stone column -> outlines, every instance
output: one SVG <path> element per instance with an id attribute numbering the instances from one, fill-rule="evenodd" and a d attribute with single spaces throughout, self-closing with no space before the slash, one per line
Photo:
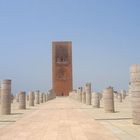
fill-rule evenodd
<path id="1" fill-rule="evenodd" d="M 46 101 L 46 96 L 44 92 L 43 94 L 43 103 L 47 102 Z"/>
<path id="2" fill-rule="evenodd" d="M 126 96 L 126 91 L 125 90 L 121 90 L 122 98 L 124 100 Z"/>
<path id="3" fill-rule="evenodd" d="M 104 104 L 105 112 L 108 112 L 113 113 L 114 111 L 114 100 L 113 87 L 110 87 L 106 88 L 103 92 L 103 96 Z"/>
<path id="4" fill-rule="evenodd" d="M 103 96 L 102 93 L 99 93 L 99 98 L 101 102 Z"/>
<path id="5" fill-rule="evenodd" d="M 39 95 L 39 91 L 36 91 L 35 94 L 35 104 L 40 104 Z"/>
<path id="6" fill-rule="evenodd" d="M 122 94 L 120 93 L 118 93 L 118 98 L 119 102 L 122 102 Z"/>
<path id="7" fill-rule="evenodd" d="M 91 83 L 87 83 L 85 87 L 86 97 L 86 103 L 87 105 L 91 105 Z"/>
<path id="8" fill-rule="evenodd" d="M 45 102 L 47 102 L 47 97 L 46 93 L 44 93 L 45 95 Z"/>
<path id="9" fill-rule="evenodd" d="M 12 93 L 11 95 L 11 103 L 13 103 L 14 99 L 14 95 Z"/>
<path id="10" fill-rule="evenodd" d="M 47 91 L 46 94 L 46 101 L 50 100 L 49 99 Z"/>
<path id="11" fill-rule="evenodd" d="M 29 106 L 34 106 L 34 92 L 29 92 Z"/>
<path id="12" fill-rule="evenodd" d="M 100 108 L 100 93 L 98 93 L 94 92 L 92 95 L 92 106 L 95 108 Z"/>
<path id="13" fill-rule="evenodd" d="M 78 101 L 81 102 L 82 102 L 82 87 L 79 87 L 78 90 Z"/>
<path id="14" fill-rule="evenodd" d="M 26 109 L 26 93 L 23 91 L 19 93 L 19 109 Z"/>
<path id="15" fill-rule="evenodd" d="M 44 93 L 40 92 L 40 103 L 43 103 L 43 94 Z"/>
<path id="16" fill-rule="evenodd" d="M 132 65 L 130 69 L 130 77 L 131 89 L 132 105 L 132 112 L 133 124 L 140 125 L 140 64 L 138 65 Z"/>
<path id="17" fill-rule="evenodd" d="M 26 95 L 26 100 L 28 103 L 29 99 L 29 95 Z"/>
<path id="18" fill-rule="evenodd" d="M 115 91 L 114 91 L 113 95 L 114 93 L 114 98 L 117 99 L 118 99 L 118 93 L 119 92 Z"/>
<path id="19" fill-rule="evenodd" d="M 85 105 L 86 101 L 86 93 L 84 92 L 82 92 L 82 103 L 84 103 Z"/>
<path id="20" fill-rule="evenodd" d="M 16 102 L 19 102 L 19 94 L 16 94 Z"/>
<path id="21" fill-rule="evenodd" d="M 131 95 L 131 82 L 129 82 L 128 89 L 128 93 L 130 97 Z"/>
<path id="22" fill-rule="evenodd" d="M 48 91 L 47 96 L 47 100 L 50 100 L 50 93 Z"/>
<path id="23" fill-rule="evenodd" d="M 11 80 L 3 80 L 1 83 L 1 114 L 4 115 L 10 115 L 11 113 Z"/>

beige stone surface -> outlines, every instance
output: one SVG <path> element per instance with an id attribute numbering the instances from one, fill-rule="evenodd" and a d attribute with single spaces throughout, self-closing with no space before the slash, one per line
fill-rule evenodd
<path id="1" fill-rule="evenodd" d="M 2 115 L 10 115 L 11 113 L 11 80 L 5 80 L 1 81 L 1 106 L 0 110 Z"/>
<path id="2" fill-rule="evenodd" d="M 27 110 L 18 110 L 15 102 L 12 106 L 12 115 L 8 116 L 0 116 L 0 140 L 121 140 L 140 140 L 140 126 L 132 124 L 130 100 L 128 96 L 123 103 L 115 102 L 116 108 L 117 113 L 105 113 L 103 107 L 103 103 L 101 100 L 101 108 L 97 109 L 91 106 L 80 103 L 70 99 L 66 97 L 65 98 L 61 97 L 55 99 L 34 107 L 27 107 Z"/>
<path id="3" fill-rule="evenodd" d="M 132 112 L 131 101 L 131 97 L 127 96 L 125 100 L 121 103 L 116 99 L 115 100 L 115 113 L 105 113 L 103 106 L 103 101 L 101 101 L 101 108 L 98 109 L 94 108 L 92 110 L 92 107 L 88 109 L 85 110 L 86 113 L 89 114 L 97 121 L 105 127 L 109 129 L 114 135 L 115 136 L 116 136 L 121 140 L 140 140 L 140 125 L 133 125 L 132 120 Z"/>

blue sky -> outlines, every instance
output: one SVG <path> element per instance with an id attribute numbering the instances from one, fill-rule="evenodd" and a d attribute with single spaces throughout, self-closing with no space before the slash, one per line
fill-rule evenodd
<path id="1" fill-rule="evenodd" d="M 111 85 L 118 90 L 128 88 L 129 76 L 129 67 L 133 64 L 140 64 L 140 0 L 58 0 L 7 0 L 0 0 L 0 79 L 12 79 L 12 90 L 15 95 L 19 91 L 23 90 L 27 91 L 39 89 L 45 91 L 51 88 L 51 69 L 52 65 L 51 63 L 52 53 L 51 42 L 56 40 L 59 41 L 71 40 L 73 45 L 73 69 L 74 87 L 84 86 L 85 82 L 91 82 L 93 91 L 101 91 L 106 87 Z"/>

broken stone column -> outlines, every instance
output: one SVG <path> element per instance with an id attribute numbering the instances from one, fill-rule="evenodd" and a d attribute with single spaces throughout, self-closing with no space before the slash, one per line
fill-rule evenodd
<path id="1" fill-rule="evenodd" d="M 10 115 L 11 113 L 11 80 L 3 80 L 1 83 L 1 115 Z"/>
<path id="2" fill-rule="evenodd" d="M 44 93 L 40 92 L 40 103 L 43 103 L 43 94 Z"/>
<path id="3" fill-rule="evenodd" d="M 23 91 L 19 93 L 19 109 L 26 109 L 26 93 Z"/>
<path id="4" fill-rule="evenodd" d="M 78 90 L 78 94 L 77 92 L 78 96 L 78 101 L 81 102 L 82 102 L 82 87 L 79 87 Z"/>
<path id="5" fill-rule="evenodd" d="M 85 105 L 86 101 L 86 93 L 84 92 L 82 92 L 82 103 L 84 103 Z"/>
<path id="6" fill-rule="evenodd" d="M 122 97 L 123 101 L 126 97 L 126 91 L 125 90 L 121 90 Z"/>
<path id="7" fill-rule="evenodd" d="M 49 99 L 47 91 L 46 94 L 46 101 L 50 100 Z"/>
<path id="8" fill-rule="evenodd" d="M 95 108 L 100 108 L 100 93 L 98 93 L 94 92 L 92 95 L 92 106 Z"/>
<path id="9" fill-rule="evenodd" d="M 12 95 L 11 93 L 11 103 L 13 103 L 14 97 L 13 93 Z"/>
<path id="10" fill-rule="evenodd" d="M 29 95 L 26 95 L 26 99 L 28 103 L 29 100 Z"/>
<path id="11" fill-rule="evenodd" d="M 47 102 L 46 101 L 46 96 L 44 92 L 43 94 L 43 103 Z"/>
<path id="12" fill-rule="evenodd" d="M 39 90 L 35 92 L 35 104 L 40 104 L 39 95 Z"/>
<path id="13" fill-rule="evenodd" d="M 132 112 L 133 124 L 140 125 L 140 65 L 132 65 L 130 68 L 130 77 L 131 89 L 132 105 Z"/>
<path id="14" fill-rule="evenodd" d="M 99 93 L 99 98 L 101 102 L 103 96 L 102 93 Z"/>
<path id="15" fill-rule="evenodd" d="M 34 92 L 29 92 L 29 106 L 34 106 Z"/>
<path id="16" fill-rule="evenodd" d="M 117 99 L 118 99 L 118 93 L 119 92 L 115 91 L 114 91 L 113 95 L 114 93 L 114 98 Z"/>
<path id="17" fill-rule="evenodd" d="M 19 102 L 19 94 L 16 94 L 16 102 Z"/>
<path id="18" fill-rule="evenodd" d="M 85 87 L 86 97 L 86 103 L 87 105 L 91 105 L 91 83 L 87 83 Z"/>
<path id="19" fill-rule="evenodd" d="M 118 101 L 121 102 L 122 102 L 122 94 L 120 93 L 118 93 Z"/>
<path id="20" fill-rule="evenodd" d="M 49 91 L 47 94 L 47 99 L 50 100 L 51 100 L 51 97 Z"/>
<path id="21" fill-rule="evenodd" d="M 76 97 L 77 95 L 76 100 L 79 101 L 79 97 L 80 99 L 79 94 L 79 89 L 78 87 L 77 92 Z"/>
<path id="22" fill-rule="evenodd" d="M 114 100 L 113 87 L 109 87 L 107 88 L 103 91 L 103 95 L 104 105 L 105 112 L 113 113 L 114 111 Z"/>
<path id="23" fill-rule="evenodd" d="M 131 95 L 131 82 L 129 82 L 128 89 L 128 93 L 130 97 Z"/>
<path id="24" fill-rule="evenodd" d="M 45 95 L 45 102 L 47 102 L 47 97 L 46 93 L 44 93 Z"/>

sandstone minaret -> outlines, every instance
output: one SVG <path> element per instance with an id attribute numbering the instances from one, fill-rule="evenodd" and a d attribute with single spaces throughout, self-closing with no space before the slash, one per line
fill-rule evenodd
<path id="1" fill-rule="evenodd" d="M 63 41 L 65 42 L 52 42 L 52 74 L 53 81 L 52 79 L 53 91 L 55 95 L 56 93 L 56 96 L 68 96 L 70 91 L 72 91 L 73 87 L 72 72 L 72 42 L 68 41 Z"/>

